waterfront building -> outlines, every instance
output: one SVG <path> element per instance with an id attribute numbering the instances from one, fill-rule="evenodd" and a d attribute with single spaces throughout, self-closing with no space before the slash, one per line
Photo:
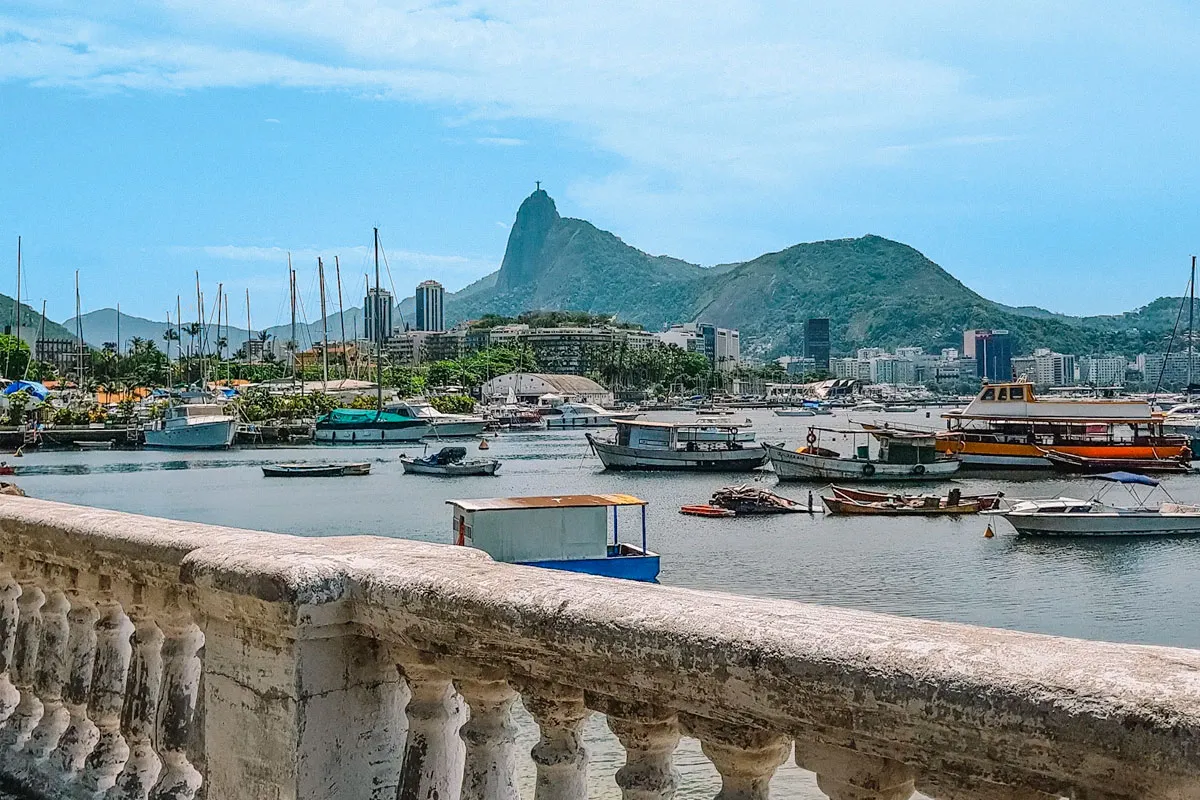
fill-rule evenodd
<path id="1" fill-rule="evenodd" d="M 830 362 L 830 331 L 828 318 L 810 318 L 806 320 L 804 331 L 804 357 L 813 360 L 819 369 L 828 370 Z"/>
<path id="2" fill-rule="evenodd" d="M 800 358 L 789 356 L 784 356 L 776 359 L 776 363 L 785 370 L 788 374 L 799 375 L 806 375 L 814 373 L 818 370 L 818 363 L 814 358 L 806 357 Z M 827 366 L 823 369 L 827 370 Z"/>
<path id="3" fill-rule="evenodd" d="M 393 318 L 394 306 L 392 293 L 385 289 L 368 288 L 364 301 L 364 318 L 365 338 L 373 342 L 387 339 L 394 331 Z"/>
<path id="4" fill-rule="evenodd" d="M 426 280 L 418 285 L 415 292 L 416 326 L 417 330 L 422 331 L 440 332 L 445 330 L 444 317 L 444 289 L 441 283 L 434 280 Z"/>
<path id="5" fill-rule="evenodd" d="M 1012 356 L 1012 337 L 1008 330 L 975 330 L 967 333 L 974 333 L 973 344 L 970 350 L 964 349 L 964 355 L 975 358 L 977 366 L 977 377 L 992 381 L 1004 381 L 1011 380 L 1012 374 L 1011 360 Z"/>
<path id="6" fill-rule="evenodd" d="M 1036 359 L 1032 356 L 1020 356 L 1012 358 L 1010 362 L 1013 379 L 1018 379 L 1024 376 L 1033 381 L 1036 375 L 1037 364 Z"/>
<path id="7" fill-rule="evenodd" d="M 738 330 L 719 328 L 711 324 L 701 323 L 697 327 L 704 343 L 704 353 L 714 367 L 719 371 L 732 371 L 740 364 L 740 338 Z"/>
<path id="8" fill-rule="evenodd" d="M 558 374 L 581 374 L 591 372 L 599 366 L 604 350 L 624 344 L 628 348 L 641 349 L 654 345 L 656 341 L 654 335 L 638 330 L 607 327 L 578 327 L 532 328 L 524 323 L 491 328 L 489 340 L 492 345 L 508 345 L 529 350 L 543 371 Z"/>
<path id="9" fill-rule="evenodd" d="M 542 373 L 514 372 L 492 378 L 482 385 L 481 392 L 483 398 L 507 398 L 511 389 L 519 402 L 534 404 L 545 395 L 557 395 L 569 401 L 578 401 L 610 407 L 614 401 L 613 393 L 591 379 L 578 375 Z"/>
<path id="10" fill-rule="evenodd" d="M 1029 376 L 1035 385 L 1041 387 L 1064 386 L 1075 385 L 1077 381 L 1075 355 L 1056 353 L 1046 348 L 1040 348 L 1034 351 L 1034 374 Z"/>
<path id="11" fill-rule="evenodd" d="M 1185 351 L 1169 354 L 1142 354 L 1137 358 L 1141 364 L 1145 383 L 1152 388 L 1161 383 L 1162 388 L 1181 389 L 1186 387 L 1189 379 L 1189 354 Z M 1193 382 L 1200 381 L 1200 351 L 1191 353 L 1191 378 Z"/>
<path id="12" fill-rule="evenodd" d="M 57 372 L 63 373 L 77 368 L 78 364 L 79 348 L 76 340 L 66 338 L 60 339 L 44 339 L 36 339 L 34 350 L 34 356 L 37 361 L 53 365 Z"/>
<path id="13" fill-rule="evenodd" d="M 865 348 L 859 348 L 856 353 L 857 359 L 861 361 L 869 361 L 874 358 L 884 357 L 888 354 L 885 348 L 879 347 L 867 347 Z"/>
<path id="14" fill-rule="evenodd" d="M 662 332 L 653 334 L 656 339 L 664 345 L 675 346 L 688 352 L 704 353 L 704 340 L 697 330 L 697 326 L 693 323 L 672 325 Z"/>
<path id="15" fill-rule="evenodd" d="M 1122 386 L 1125 382 L 1125 376 L 1128 365 L 1127 359 L 1122 356 L 1084 356 L 1079 361 L 1079 375 L 1081 383 L 1094 386 Z"/>

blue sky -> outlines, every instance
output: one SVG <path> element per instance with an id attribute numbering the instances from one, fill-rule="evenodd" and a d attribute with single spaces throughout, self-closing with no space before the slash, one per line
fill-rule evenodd
<path id="1" fill-rule="evenodd" d="M 805 2 L 428 2 L 235 0 L 76 3 L 8 1 L 0 10 L 0 274 L 11 274 L 17 234 L 24 236 L 28 302 L 60 320 L 73 313 L 72 272 L 80 268 L 85 309 L 120 304 L 129 313 L 161 319 L 181 292 L 187 305 L 198 269 L 207 295 L 223 280 L 238 320 L 249 287 L 257 326 L 286 317 L 285 251 L 292 251 L 311 318 L 315 318 L 315 257 L 341 254 L 347 296 L 358 304 L 372 226 L 380 226 L 395 284 L 404 293 L 431 276 L 454 290 L 498 267 L 516 206 L 540 178 L 565 215 L 587 218 L 640 248 L 705 264 L 742 260 L 803 241 L 876 233 L 912 244 L 988 298 L 1073 313 L 1116 313 L 1183 290 L 1189 254 L 1200 250 L 1200 10 L 1186 2 Z"/>

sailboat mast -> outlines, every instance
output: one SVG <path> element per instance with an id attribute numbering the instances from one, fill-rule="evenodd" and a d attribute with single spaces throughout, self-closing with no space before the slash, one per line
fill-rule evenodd
<path id="1" fill-rule="evenodd" d="M 121 315 L 119 301 L 116 305 L 116 337 L 117 359 L 115 363 L 117 381 L 120 382 L 120 358 L 122 351 L 120 329 L 120 319 Z"/>
<path id="2" fill-rule="evenodd" d="M 343 379 L 349 378 L 349 372 L 346 335 L 341 281 L 340 278 L 340 264 L 338 256 L 335 254 L 335 269 L 339 310 L 339 316 L 341 336 L 342 354 Z"/>
<path id="3" fill-rule="evenodd" d="M 296 276 L 291 264 L 290 251 L 288 254 L 288 261 L 290 296 L 290 312 L 291 316 L 290 329 L 290 339 L 289 348 L 293 389 L 295 389 L 297 375 L 296 372 L 296 351 L 297 347 L 296 330 Z"/>
<path id="4" fill-rule="evenodd" d="M 46 311 L 47 301 L 43 299 L 43 304 L 37 338 L 34 347 L 34 358 L 41 361 L 41 343 L 44 339 L 44 335 L 46 316 Z M 26 366 L 26 378 L 30 367 L 32 365 L 33 359 L 30 359 Z"/>
<path id="5" fill-rule="evenodd" d="M 247 364 L 253 364 L 251 345 L 251 338 L 252 334 L 251 325 L 251 317 L 250 296 L 248 288 L 246 290 L 246 315 L 247 325 L 246 356 Z"/>
<path id="6" fill-rule="evenodd" d="M 1196 256 L 1193 254 L 1191 262 L 1191 276 L 1189 284 L 1190 291 L 1189 308 L 1188 356 L 1188 378 L 1187 397 L 1191 397 L 1193 378 L 1193 369 L 1194 325 L 1195 288 L 1196 272 Z"/>
<path id="7" fill-rule="evenodd" d="M 75 293 L 77 346 L 77 362 L 78 382 L 81 392 L 83 387 L 83 378 L 84 370 L 83 366 L 84 354 L 84 349 L 79 285 L 79 270 L 75 270 Z"/>
<path id="8" fill-rule="evenodd" d="M 14 300 L 14 318 L 15 334 L 19 340 L 21 336 L 21 317 L 20 304 L 21 300 L 22 264 L 22 243 L 21 236 L 18 236 L 17 265 L 16 296 Z"/>
<path id="9" fill-rule="evenodd" d="M 323 391 L 328 391 L 328 336 L 326 312 L 326 289 L 322 257 L 318 257 L 318 275 L 320 287 L 320 311 L 322 319 L 322 330 L 323 334 L 322 347 L 322 361 Z"/>
<path id="10" fill-rule="evenodd" d="M 376 293 L 374 299 L 375 306 L 374 313 L 376 324 L 375 332 L 376 348 L 377 406 L 377 420 L 382 412 L 382 353 L 383 343 L 382 326 L 380 316 L 380 276 L 379 253 L 379 239 L 377 226 L 374 230 L 374 250 L 375 284 Z"/>

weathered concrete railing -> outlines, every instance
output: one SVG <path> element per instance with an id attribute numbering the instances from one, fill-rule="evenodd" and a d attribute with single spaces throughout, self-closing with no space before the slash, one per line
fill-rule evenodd
<path id="1" fill-rule="evenodd" d="M 695 737 L 721 776 L 720 800 L 766 798 L 773 773 L 791 754 L 832 800 L 902 800 L 918 790 L 932 797 L 1025 800 L 1048 798 L 1200 798 L 1200 652 L 1079 641 L 622 582 L 493 563 L 472 550 L 369 537 L 307 539 L 161 520 L 19 498 L 0 498 L 0 778 L 35 797 L 180 798 L 362 798 L 516 800 L 513 709 L 519 698 L 541 728 L 533 752 L 536 800 L 584 799 L 588 757 L 580 730 L 590 712 L 602 712 L 626 753 L 615 779 L 626 799 L 671 798 L 677 783 L 671 757 L 681 736 Z"/>

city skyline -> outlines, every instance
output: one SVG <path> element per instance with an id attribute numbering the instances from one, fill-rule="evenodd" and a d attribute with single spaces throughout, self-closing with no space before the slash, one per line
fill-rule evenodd
<path id="1" fill-rule="evenodd" d="M 397 289 L 432 277 L 453 291 L 498 267 L 515 206 L 538 179 L 560 196 L 565 214 L 589 219 L 641 249 L 707 264 L 741 260 L 801 242 L 875 233 L 912 244 L 986 298 L 1070 313 L 1116 313 L 1182 291 L 1200 182 L 1188 134 L 1200 117 L 1190 46 L 1200 29 L 1194 6 L 1166 1 L 1095 9 L 1085 4 L 916 4 L 901 10 L 880 2 L 839 9 L 774 5 L 581 9 L 451 3 L 410 7 L 364 0 L 351 16 L 339 4 L 316 2 L 299 11 L 271 0 L 245 4 L 95 6 L 82 13 L 17 1 L 0 14 L 0 119 L 9 133 L 0 161 L 9 179 L 0 203 L 0 254 L 24 235 L 30 305 L 47 298 L 53 319 L 70 317 L 72 272 L 81 268 L 85 308 L 121 306 L 140 317 L 162 316 L 199 268 L 205 283 L 252 290 L 265 323 L 280 323 L 286 303 L 285 251 L 298 266 L 338 253 L 350 275 L 365 266 L 372 225 L 380 224 Z"/>

